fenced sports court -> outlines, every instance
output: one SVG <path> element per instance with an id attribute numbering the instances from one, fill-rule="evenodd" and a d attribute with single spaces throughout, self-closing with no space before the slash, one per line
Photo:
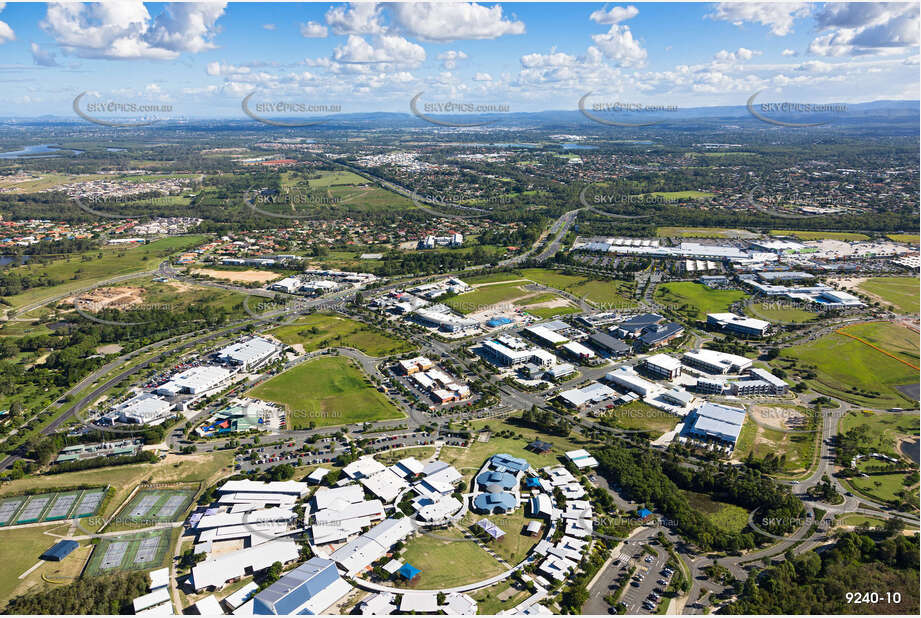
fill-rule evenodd
<path id="1" fill-rule="evenodd" d="M 54 492 L 10 497 L 0 500 L 0 526 L 10 526 L 85 517 L 96 515 L 103 501 L 106 490 L 102 488 Z"/>
<path id="2" fill-rule="evenodd" d="M 155 523 L 178 521 L 183 515 L 195 496 L 196 491 L 192 489 L 169 489 L 142 489 L 137 493 L 119 515 L 117 519 L 122 522 Z"/>
<path id="3" fill-rule="evenodd" d="M 159 530 L 143 533 L 128 534 L 100 539 L 87 563 L 84 573 L 89 576 L 124 571 L 153 569 L 161 566 L 167 553 L 173 528 L 166 528 Z"/>

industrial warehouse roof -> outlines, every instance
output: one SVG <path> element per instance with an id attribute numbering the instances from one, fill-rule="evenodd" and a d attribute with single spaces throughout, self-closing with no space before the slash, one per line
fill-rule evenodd
<path id="1" fill-rule="evenodd" d="M 212 586 L 220 589 L 227 580 L 243 576 L 249 568 L 255 571 L 262 570 L 277 561 L 284 563 L 296 560 L 299 555 L 299 549 L 297 543 L 290 539 L 279 539 L 241 550 L 199 563 L 192 570 L 192 577 L 196 591 Z"/>
<path id="2" fill-rule="evenodd" d="M 175 375 L 166 383 L 156 389 L 174 392 L 178 392 L 186 389 L 194 393 L 207 390 L 225 380 L 233 374 L 226 368 L 210 365 L 194 367 Z"/>
<path id="3" fill-rule="evenodd" d="M 655 354 L 645 359 L 646 364 L 663 369 L 667 371 L 674 371 L 680 369 L 681 363 L 679 360 L 666 354 Z"/>
<path id="4" fill-rule="evenodd" d="M 620 339 L 616 338 L 601 332 L 590 335 L 589 340 L 596 345 L 614 354 L 625 354 L 631 350 L 630 346 Z"/>
<path id="5" fill-rule="evenodd" d="M 694 412 L 694 416 L 688 429 L 692 433 L 705 435 L 732 443 L 737 442 L 746 414 L 744 409 L 731 407 L 707 402 L 702 405 Z"/>
<path id="6" fill-rule="evenodd" d="M 598 465 L 598 461 L 583 449 L 566 452 L 566 457 L 572 461 L 578 469 L 594 467 Z"/>
<path id="7" fill-rule="evenodd" d="M 695 362 L 702 364 L 707 365 L 721 373 L 731 372 L 738 372 L 752 365 L 752 361 L 745 357 L 728 353 L 703 348 L 699 350 L 686 352 L 683 356 L 683 360 L 691 364 Z"/>
<path id="8" fill-rule="evenodd" d="M 766 321 L 730 313 L 712 313 L 707 315 L 708 320 L 716 321 L 722 325 L 731 324 L 741 327 L 757 330 L 763 330 L 769 327 L 770 323 Z"/>

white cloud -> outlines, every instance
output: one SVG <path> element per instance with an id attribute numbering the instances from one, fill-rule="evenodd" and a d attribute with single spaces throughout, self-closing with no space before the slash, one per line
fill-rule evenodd
<path id="1" fill-rule="evenodd" d="M 270 31 L 272 31 L 276 30 L 276 24 L 272 23 L 267 23 L 262 25 L 263 29 Z"/>
<path id="2" fill-rule="evenodd" d="M 647 52 L 632 35 L 629 26 L 613 24 L 608 33 L 592 35 L 592 39 L 605 57 L 614 61 L 620 66 L 642 66 L 646 62 Z"/>
<path id="3" fill-rule="evenodd" d="M 472 80 L 479 82 L 490 82 L 494 80 L 491 75 L 487 73 L 477 72 Z"/>
<path id="4" fill-rule="evenodd" d="M 836 66 L 826 62 L 818 61 L 807 61 L 797 66 L 795 70 L 810 73 L 831 73 L 836 67 Z"/>
<path id="5" fill-rule="evenodd" d="M 56 40 L 65 52 L 89 58 L 132 59 L 174 59 L 183 52 L 196 53 L 215 48 L 213 39 L 217 31 L 216 22 L 223 14 L 226 3 L 187 3 L 168 4 L 153 20 L 141 0 L 123 0 L 119 2 L 84 4 L 50 4 L 45 19 L 40 22 L 41 27 Z"/>
<path id="6" fill-rule="evenodd" d="M 468 58 L 467 54 L 462 51 L 449 50 L 441 53 L 436 58 L 442 62 L 442 68 L 449 70 L 453 70 L 456 68 L 458 60 L 464 60 Z"/>
<path id="7" fill-rule="evenodd" d="M 0 44 L 10 41 L 15 40 L 15 34 L 12 28 L 4 21 L 0 21 Z M 5 7 L 6 2 L 0 2 L 0 12 L 2 12 Z"/>
<path id="8" fill-rule="evenodd" d="M 335 48 L 333 54 L 333 59 L 338 62 L 353 64 L 366 64 L 387 63 L 406 66 L 417 66 L 423 62 L 426 56 L 425 51 L 422 47 L 399 36 L 385 35 L 375 37 L 373 45 L 360 36 L 350 35 L 346 43 Z"/>
<path id="9" fill-rule="evenodd" d="M 54 53 L 42 49 L 39 45 L 34 42 L 31 42 L 30 47 L 33 59 L 33 63 L 38 66 L 52 67 L 59 66 Z"/>
<path id="10" fill-rule="evenodd" d="M 827 32 L 812 41 L 808 50 L 816 55 L 831 56 L 901 53 L 919 45 L 919 4 L 885 3 L 827 3 L 816 16 L 817 30 Z"/>
<path id="11" fill-rule="evenodd" d="M 313 21 L 309 21 L 300 25 L 300 32 L 303 37 L 308 38 L 325 38 L 328 34 L 328 28 L 320 23 Z"/>
<path id="12" fill-rule="evenodd" d="M 791 49 L 784 49 L 781 53 L 782 56 L 796 56 L 797 52 Z"/>
<path id="13" fill-rule="evenodd" d="M 631 4 L 625 7 L 619 6 L 613 6 L 610 10 L 599 9 L 590 14 L 590 20 L 606 25 L 611 24 L 616 24 L 636 16 L 639 12 L 637 8 Z"/>
<path id="14" fill-rule="evenodd" d="M 739 63 L 751 60 L 754 56 L 763 54 L 761 51 L 755 51 L 744 48 L 740 48 L 734 52 L 730 52 L 726 50 L 721 50 L 714 55 L 714 62 L 720 64 L 735 63 Z"/>
<path id="15" fill-rule="evenodd" d="M 502 6 L 497 4 L 490 7 L 472 3 L 401 3 L 392 5 L 394 20 L 401 31 L 425 41 L 441 42 L 459 40 L 486 39 L 494 39 L 504 35 L 518 35 L 526 33 L 524 22 L 504 18 Z"/>
<path id="16" fill-rule="evenodd" d="M 754 2 L 722 2 L 717 5 L 712 13 L 706 16 L 712 19 L 726 21 L 736 26 L 741 26 L 748 22 L 756 22 L 771 28 L 771 33 L 777 36 L 785 36 L 792 32 L 795 19 L 808 16 L 810 12 L 809 3 L 797 2 L 758 3 Z"/>
<path id="17" fill-rule="evenodd" d="M 382 34 L 387 29 L 380 23 L 381 9 L 376 3 L 370 2 L 361 3 L 350 3 L 349 7 L 341 6 L 331 7 L 325 15 L 326 22 L 336 35 L 357 35 Z"/>

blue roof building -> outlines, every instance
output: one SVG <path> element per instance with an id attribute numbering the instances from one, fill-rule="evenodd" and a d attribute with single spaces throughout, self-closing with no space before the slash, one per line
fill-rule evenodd
<path id="1" fill-rule="evenodd" d="M 526 460 L 506 454 L 496 454 L 491 457 L 490 462 L 493 468 L 500 471 L 508 471 L 512 473 L 524 472 L 530 467 Z"/>
<path id="2" fill-rule="evenodd" d="M 61 540 L 43 553 L 40 557 L 41 560 L 52 561 L 60 561 L 72 552 L 79 547 L 79 543 L 72 540 Z"/>
<path id="3" fill-rule="evenodd" d="M 642 508 L 637 511 L 637 514 L 639 518 L 644 520 L 650 516 L 652 515 L 652 511 L 646 508 Z"/>
<path id="4" fill-rule="evenodd" d="M 323 558 L 314 557 L 283 576 L 277 581 L 254 596 L 253 614 L 258 615 L 285 615 L 290 614 L 317 615 L 322 613 L 340 598 L 351 590 L 351 586 L 341 578 L 334 562 Z"/>
<path id="5" fill-rule="evenodd" d="M 476 481 L 481 487 L 486 488 L 497 487 L 506 490 L 512 489 L 517 484 L 517 480 L 515 476 L 507 472 L 501 472 L 497 470 L 488 470 L 477 476 Z"/>
<path id="6" fill-rule="evenodd" d="M 498 492 L 494 493 L 482 493 L 476 496 L 474 500 L 474 508 L 480 512 L 493 513 L 497 511 L 503 512 L 512 512 L 517 506 L 517 501 L 514 495 L 507 492 Z"/>
<path id="7" fill-rule="evenodd" d="M 543 489 L 543 486 L 539 477 L 527 477 L 526 482 L 526 487 L 530 489 Z"/>

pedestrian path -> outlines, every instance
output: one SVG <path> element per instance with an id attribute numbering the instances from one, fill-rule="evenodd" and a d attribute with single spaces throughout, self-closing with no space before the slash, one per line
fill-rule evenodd
<path id="1" fill-rule="evenodd" d="M 463 535 L 466 539 L 474 542 L 495 559 L 504 567 L 511 570 L 514 567 L 492 550 L 489 546 L 476 536 L 460 527 L 455 524 L 455 526 Z"/>

